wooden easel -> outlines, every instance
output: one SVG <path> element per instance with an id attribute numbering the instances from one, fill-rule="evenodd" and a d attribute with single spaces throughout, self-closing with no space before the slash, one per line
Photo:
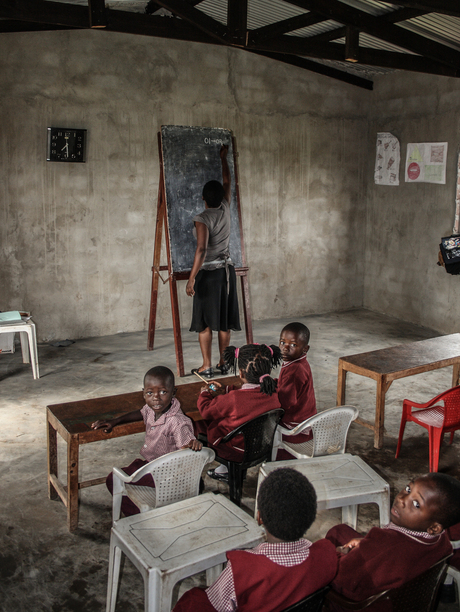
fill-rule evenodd
<path id="1" fill-rule="evenodd" d="M 153 350 L 156 322 L 159 279 L 164 283 L 169 282 L 176 356 L 177 372 L 180 377 L 185 376 L 177 287 L 177 281 L 188 280 L 191 272 L 174 272 L 172 266 L 166 200 L 163 159 L 160 133 L 158 133 L 158 140 L 160 164 L 160 178 L 157 205 L 157 212 L 152 273 L 152 280 L 148 336 L 148 350 Z M 242 223 L 240 207 L 239 186 L 236 159 L 236 142 L 232 136 L 234 160 L 235 185 L 237 200 L 240 230 L 243 267 L 235 268 L 236 275 L 240 277 L 243 297 L 243 306 L 246 340 L 248 344 L 253 342 L 252 323 L 249 295 L 248 274 L 249 269 L 246 265 L 242 228 Z M 167 265 L 160 265 L 163 227 L 166 241 Z M 168 276 L 165 281 L 161 276 L 162 271 L 168 271 Z"/>

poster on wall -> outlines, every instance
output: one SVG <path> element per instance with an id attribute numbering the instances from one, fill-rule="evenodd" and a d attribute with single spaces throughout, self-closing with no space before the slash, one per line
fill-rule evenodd
<path id="1" fill-rule="evenodd" d="M 405 181 L 410 183 L 417 182 L 446 184 L 446 174 L 447 142 L 439 142 L 437 143 L 409 143 L 407 146 Z"/>
<path id="2" fill-rule="evenodd" d="M 384 185 L 390 185 L 399 186 L 400 151 L 400 146 L 399 141 L 395 136 L 390 133 L 377 133 L 376 156 L 374 175 L 375 184 Z"/>

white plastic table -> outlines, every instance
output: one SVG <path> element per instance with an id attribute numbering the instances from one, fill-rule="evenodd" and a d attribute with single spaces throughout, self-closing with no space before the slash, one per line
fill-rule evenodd
<path id="1" fill-rule="evenodd" d="M 35 324 L 29 319 L 20 321 L 6 322 L 0 324 L 0 333 L 15 333 L 19 331 L 20 335 L 23 363 L 31 363 L 33 375 L 33 379 L 39 379 L 39 374 L 38 355 Z"/>
<path id="2" fill-rule="evenodd" d="M 342 507 L 342 522 L 347 524 L 356 529 L 358 504 L 367 503 L 375 503 L 379 506 L 380 526 L 390 523 L 390 485 L 359 457 L 349 454 L 336 454 L 338 455 L 264 463 L 260 468 L 257 489 L 270 472 L 278 468 L 285 467 L 293 468 L 305 475 L 314 486 L 317 496 L 317 506 L 318 510 Z M 257 505 L 255 511 L 257 513 Z"/>
<path id="3" fill-rule="evenodd" d="M 145 612 L 170 612 L 173 587 L 179 580 L 206 570 L 208 584 L 214 581 L 221 571 L 228 550 L 254 547 L 265 540 L 264 531 L 252 517 L 220 494 L 207 493 L 141 514 L 117 520 L 112 529 L 110 546 L 107 612 L 114 612 L 115 608 L 121 556 L 122 551 L 142 574 L 144 581 Z"/>

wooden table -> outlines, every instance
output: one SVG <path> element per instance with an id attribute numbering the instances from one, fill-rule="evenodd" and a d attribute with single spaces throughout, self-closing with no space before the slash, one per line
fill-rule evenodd
<path id="1" fill-rule="evenodd" d="M 356 422 L 368 427 L 374 431 L 374 447 L 379 449 L 383 447 L 385 403 L 385 395 L 394 380 L 453 365 L 453 373 L 452 386 L 459 385 L 460 359 L 460 334 L 456 333 L 379 350 L 339 358 L 337 397 L 337 405 L 344 405 L 346 392 L 346 374 L 350 372 L 377 380 L 377 390 L 375 420 L 374 426 L 358 418 Z"/>
<path id="2" fill-rule="evenodd" d="M 67 523 L 70 531 L 74 531 L 78 525 L 78 497 L 79 489 L 104 483 L 107 476 L 85 481 L 79 482 L 79 445 L 115 438 L 145 431 L 144 421 L 118 425 L 108 434 L 101 429 L 93 430 L 90 425 L 98 419 L 111 419 L 143 407 L 144 403 L 142 390 L 136 392 L 51 405 L 47 407 L 48 473 L 48 493 L 50 499 L 61 498 L 67 508 Z M 202 419 L 196 407 L 198 398 L 203 382 L 200 381 L 177 386 L 176 398 L 180 401 L 183 411 L 194 420 Z M 58 477 L 57 434 L 58 432 L 67 444 L 67 484 L 62 483 Z M 223 385 L 231 385 L 241 381 L 237 376 L 217 379 Z"/>

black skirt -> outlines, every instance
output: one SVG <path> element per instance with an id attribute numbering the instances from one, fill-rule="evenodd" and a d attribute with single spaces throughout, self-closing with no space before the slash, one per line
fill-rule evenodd
<path id="1" fill-rule="evenodd" d="M 236 276 L 234 266 L 229 265 L 229 290 L 227 295 L 227 281 L 225 268 L 220 268 L 213 270 L 200 270 L 195 279 L 193 305 L 193 313 L 190 331 L 202 332 L 207 328 L 216 331 L 240 331 L 239 311 L 236 284 Z"/>

